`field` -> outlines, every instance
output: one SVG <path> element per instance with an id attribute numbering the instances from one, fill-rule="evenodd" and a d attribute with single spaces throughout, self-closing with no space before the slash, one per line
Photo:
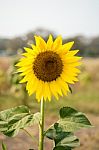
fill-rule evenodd
<path id="1" fill-rule="evenodd" d="M 99 70 L 99 59 L 92 59 L 88 58 L 83 60 L 83 65 L 81 68 L 82 72 L 79 76 L 80 82 L 75 84 L 77 85 L 72 87 L 72 95 L 70 92 L 67 97 L 60 98 L 59 102 L 53 99 L 51 102 L 46 102 L 46 104 L 45 108 L 46 114 L 45 118 L 47 123 L 46 122 L 46 127 L 50 124 L 51 124 L 57 120 L 57 114 L 60 108 L 64 106 L 71 106 L 78 109 L 78 110 L 83 112 L 87 114 L 88 117 L 92 124 L 93 124 L 94 128 L 90 129 L 85 129 L 80 131 L 76 133 L 80 138 L 81 142 L 81 147 L 76 149 L 77 150 L 99 150 L 99 116 Z M 2 110 L 16 106 L 20 105 L 25 104 L 29 106 L 32 112 L 36 112 L 39 111 L 39 103 L 37 103 L 34 97 L 35 96 L 28 97 L 24 99 L 23 99 L 22 95 L 20 95 L 16 92 L 13 94 L 11 90 L 9 90 L 11 85 L 7 84 L 3 84 L 7 82 L 3 81 L 3 82 L 0 86 L 0 110 Z M 0 137 L 0 141 L 4 140 L 8 147 L 8 150 L 22 150 L 22 149 L 26 150 L 32 147 L 32 143 L 31 139 L 29 139 L 28 135 L 26 136 L 23 131 L 21 131 L 18 136 L 13 139 L 9 138 L 7 138 L 1 134 Z M 0 61 L 0 70 L 4 70 L 5 74 L 8 69 L 12 61 L 12 58 L 6 59 L 8 58 L 1 58 Z M 50 143 L 45 145 L 47 150 L 51 150 L 51 147 L 52 143 Z M 34 130 L 34 135 L 36 135 L 37 137 L 36 126 Z M 34 141 L 34 149 L 36 150 L 36 144 Z M 28 127 L 28 130 L 32 131 L 32 129 Z M 6 74 L 6 81 L 8 76 Z M 16 146 L 16 142 L 17 144 L 17 149 Z"/>

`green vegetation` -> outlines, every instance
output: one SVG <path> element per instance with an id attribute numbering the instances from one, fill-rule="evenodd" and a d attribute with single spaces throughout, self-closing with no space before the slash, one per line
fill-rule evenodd
<path id="1" fill-rule="evenodd" d="M 53 115 L 54 115 L 58 112 L 59 108 L 63 107 L 64 106 L 68 106 L 76 108 L 81 111 L 86 113 L 90 113 L 99 114 L 99 94 L 98 90 L 92 90 L 94 89 L 88 90 L 88 89 L 84 91 L 79 91 L 72 94 L 68 94 L 68 96 L 66 97 L 64 97 L 57 101 L 53 99 L 51 102 L 46 102 L 46 107 L 45 105 L 47 113 L 49 113 Z M 20 97 L 16 97 L 9 95 L 4 95 L 0 96 L 0 110 L 2 110 L 13 107 L 22 105 L 23 104 L 22 97 L 18 98 Z M 39 110 L 39 108 L 40 104 L 38 103 L 37 102 L 33 97 L 34 96 L 32 96 L 28 98 L 27 101 L 28 106 L 29 106 L 34 113 L 36 111 Z"/>
<path id="2" fill-rule="evenodd" d="M 5 110 L 0 112 L 0 132 L 9 137 L 14 137 L 19 133 L 20 129 L 27 132 L 33 140 L 34 143 L 34 139 L 30 132 L 29 132 L 24 128 L 29 127 L 35 125 L 35 124 L 39 126 L 40 129 L 39 150 L 43 150 L 43 141 L 45 137 L 51 139 L 49 140 L 53 140 L 54 143 L 53 148 L 54 146 L 53 150 L 60 150 L 61 147 L 61 150 L 71 150 L 75 148 L 80 146 L 79 138 L 78 138 L 73 134 L 77 131 L 83 128 L 91 128 L 92 126 L 90 122 L 87 117 L 83 113 L 78 111 L 73 108 L 69 107 L 62 107 L 59 111 L 59 119 L 46 130 L 44 130 L 44 116 L 43 118 L 44 112 L 44 102 L 42 99 L 41 104 L 41 113 L 37 112 L 38 113 L 31 113 L 31 112 L 27 106 L 20 106 Z M 4 144 L 2 145 L 4 150 L 6 150 L 6 148 Z M 43 124 L 43 128 L 42 126 Z"/>
<path id="3" fill-rule="evenodd" d="M 10 39 L 2 38 L 0 38 L 0 54 L 5 53 L 7 55 L 12 55 L 17 54 L 17 50 L 23 49 L 27 44 L 27 43 L 29 44 L 34 43 L 34 35 L 38 35 L 38 34 L 42 36 L 46 41 L 47 39 L 49 34 L 52 34 L 55 39 L 56 35 L 56 34 L 51 31 L 43 29 L 39 29 L 35 30 L 24 35 Z M 63 43 L 65 43 L 69 41 L 74 41 L 75 43 L 73 47 L 73 49 L 80 49 L 79 55 L 87 57 L 99 57 L 99 36 L 97 37 L 89 38 L 82 36 L 76 36 L 72 37 L 66 38 L 63 39 Z"/>

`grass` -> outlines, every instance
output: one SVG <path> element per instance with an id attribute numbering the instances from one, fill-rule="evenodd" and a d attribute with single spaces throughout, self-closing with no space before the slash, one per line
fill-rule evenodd
<path id="1" fill-rule="evenodd" d="M 51 102 L 49 102 L 47 101 L 45 105 L 46 113 L 49 114 L 49 113 L 53 115 L 57 115 L 56 114 L 60 108 L 64 106 L 68 106 L 73 107 L 85 113 L 92 113 L 97 115 L 98 113 L 99 115 L 99 94 L 98 90 L 88 89 L 90 88 L 83 90 L 79 90 L 71 94 L 67 94 L 69 95 L 66 97 L 60 98 L 59 100 L 55 100 L 54 97 Z M 0 110 L 2 110 L 13 107 L 18 106 L 23 104 L 22 98 L 21 97 L 19 98 L 9 95 L 3 95 L 1 96 L 0 97 Z M 33 96 L 29 97 L 28 96 L 27 104 L 33 112 L 35 112 L 39 111 L 40 103 L 37 102 Z"/>
<path id="2" fill-rule="evenodd" d="M 53 112 L 56 113 L 59 109 L 60 108 L 64 106 L 68 106 L 73 107 L 83 112 L 88 113 L 99 114 L 99 95 L 98 91 L 94 92 L 88 91 L 89 90 L 85 91 L 80 91 L 71 95 L 70 95 L 66 97 L 64 97 L 58 101 L 53 100 L 55 101 L 53 103 L 53 101 L 49 104 L 45 104 L 49 106 L 47 106 L 47 111 L 50 112 L 50 110 L 53 114 Z"/>

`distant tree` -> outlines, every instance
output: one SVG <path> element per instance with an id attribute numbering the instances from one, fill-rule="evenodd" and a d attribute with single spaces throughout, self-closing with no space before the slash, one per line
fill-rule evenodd
<path id="1" fill-rule="evenodd" d="M 99 57 L 99 37 L 95 37 L 94 39 L 93 37 L 87 48 L 88 51 L 90 56 L 95 57 Z"/>
<path id="2" fill-rule="evenodd" d="M 11 54 L 16 54 L 16 51 L 19 49 L 24 49 L 22 48 L 28 45 L 28 47 L 29 47 L 31 43 L 35 43 L 34 36 L 34 35 L 38 35 L 42 36 L 46 41 L 48 38 L 49 34 L 52 34 L 54 39 L 56 36 L 56 34 L 52 31 L 46 29 L 40 28 L 38 28 L 34 30 L 30 32 L 29 32 L 23 36 L 15 37 L 17 38 L 8 39 L 4 38 L 0 38 L 0 50 L 7 50 L 11 52 L 13 53 Z M 83 36 L 73 36 L 75 37 L 65 38 L 63 39 L 63 43 L 70 42 L 68 41 L 73 41 L 75 42 L 73 47 L 71 48 L 74 49 L 78 49 L 80 50 L 78 54 L 79 55 L 86 57 L 99 57 L 99 37 L 89 38 L 87 38 Z"/>
<path id="3" fill-rule="evenodd" d="M 7 41 L 8 43 L 9 39 L 0 38 L 0 50 L 5 50 L 7 46 Z"/>
<path id="4" fill-rule="evenodd" d="M 86 52 L 87 43 L 84 41 L 86 41 L 85 37 L 81 36 L 76 36 L 71 38 L 65 39 L 64 38 L 63 43 L 74 41 L 74 45 L 73 45 L 72 49 L 79 49 L 80 50 L 78 54 L 79 55 L 84 56 Z"/>

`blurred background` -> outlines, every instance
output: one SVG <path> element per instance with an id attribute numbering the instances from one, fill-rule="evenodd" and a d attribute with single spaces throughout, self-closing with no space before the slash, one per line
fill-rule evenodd
<path id="1" fill-rule="evenodd" d="M 83 57 L 82 61 L 82 65 L 80 68 L 82 72 L 79 76 L 80 82 L 75 84 L 72 88 L 72 95 L 70 92 L 67 97 L 60 98 L 58 102 L 55 100 L 46 103 L 46 127 L 47 126 L 57 120 L 57 114 L 59 109 L 63 106 L 71 106 L 77 109 L 86 113 L 92 123 L 96 127 L 92 128 L 94 129 L 82 130 L 76 133 L 79 137 L 81 141 L 81 147 L 75 150 L 99 150 L 99 18 L 98 20 L 99 12 L 99 0 L 75 0 L 77 1 L 69 0 L 31 0 L 10 0 L 8 1 L 4 0 L 0 0 L 0 111 L 11 107 L 18 106 L 23 104 L 28 106 L 32 112 L 37 112 L 39 109 L 39 105 L 36 101 L 34 96 L 29 97 L 25 90 L 25 85 L 19 84 L 19 77 L 16 73 L 15 75 L 16 69 L 14 66 L 20 57 L 20 56 L 23 51 L 23 47 L 25 46 L 29 47 L 29 44 L 34 43 L 34 35 L 41 35 L 46 41 L 49 34 L 52 34 L 54 38 L 58 35 L 62 35 L 63 39 L 63 43 L 70 41 L 76 41 L 72 49 L 80 49 L 79 55 Z M 8 147 L 8 150 L 26 150 L 32 147 L 32 142 L 22 131 L 18 136 L 13 139 L 7 138 L 0 133 L 0 141 L 4 140 Z M 47 150 L 52 150 L 52 144 L 45 141 Z M 34 130 L 34 135 L 38 136 L 35 128 Z M 34 142 L 34 149 L 37 150 L 36 145 Z M 33 129 L 29 128 L 30 132 Z M 50 116 L 49 119 L 47 116 Z"/>

